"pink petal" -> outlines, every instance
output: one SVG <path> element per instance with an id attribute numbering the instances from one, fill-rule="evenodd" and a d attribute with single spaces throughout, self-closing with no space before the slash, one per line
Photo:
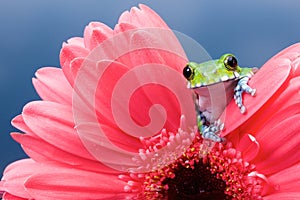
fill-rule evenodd
<path id="1" fill-rule="evenodd" d="M 28 198 L 24 198 L 18 197 L 8 193 L 4 193 L 3 197 L 1 198 L 4 200 L 25 200 Z"/>
<path id="2" fill-rule="evenodd" d="M 67 79 L 70 83 L 72 86 L 75 78 L 76 78 L 76 74 L 72 74 L 70 67 L 70 64 L 73 60 L 74 59 L 78 57 L 85 57 L 89 54 L 89 50 L 80 46 L 73 45 L 71 44 L 66 44 L 68 45 L 64 45 L 60 53 L 60 63 L 62 67 L 62 69 Z"/>
<path id="3" fill-rule="evenodd" d="M 131 152 L 138 152 L 138 149 L 142 148 L 141 142 L 140 142 L 139 138 L 136 138 L 129 135 L 121 130 L 115 125 L 108 126 L 106 125 L 101 125 L 101 128 L 108 138 L 110 142 L 124 150 Z"/>
<path id="4" fill-rule="evenodd" d="M 71 72 L 74 76 L 75 77 L 77 76 L 78 72 L 80 69 L 82 65 L 85 61 L 86 58 L 84 57 L 78 57 L 74 59 L 73 59 L 70 64 L 69 67 L 70 65 L 70 70 Z"/>
<path id="5" fill-rule="evenodd" d="M 94 159 L 87 151 L 84 147 L 74 128 L 73 116 L 72 111 L 70 107 L 52 102 L 42 101 L 29 102 L 24 108 L 22 115 L 26 124 L 36 135 L 55 147 L 70 153 L 89 159 Z"/>
<path id="6" fill-rule="evenodd" d="M 106 64 L 111 64 L 107 61 L 99 62 L 98 67 L 93 66 L 93 62 L 89 67 L 86 62 L 84 67 L 80 70 L 80 74 L 76 82 L 75 89 L 77 95 L 74 98 L 73 107 L 75 108 L 74 113 L 77 131 L 81 124 L 93 123 L 97 124 L 100 123 L 101 127 L 108 138 L 112 142 L 116 141 L 116 145 L 121 145 L 120 147 L 129 151 L 133 152 L 137 152 L 138 149 L 142 147 L 140 142 L 138 138 L 134 138 L 131 136 L 127 135 L 116 126 L 114 119 L 112 115 L 111 106 L 111 97 L 115 84 L 115 80 L 117 81 L 124 73 L 124 71 L 128 71 L 127 67 L 120 64 L 114 64 L 113 67 L 108 67 L 108 69 L 105 69 Z M 102 131 L 94 125 L 95 129 L 91 130 L 90 133 L 97 133 Z M 94 117 L 95 110 L 98 118 Z M 101 75 L 102 71 L 105 71 L 105 75 Z M 83 134 L 85 138 L 87 134 Z M 81 133 L 82 129 L 78 132 Z M 120 96 L 116 97 L 120 99 Z M 83 130 L 84 133 L 87 130 Z"/>
<path id="7" fill-rule="evenodd" d="M 123 121 L 132 118 L 137 125 L 141 126 L 145 126 L 150 123 L 149 112 L 150 108 L 155 104 L 159 104 L 163 106 L 167 112 L 168 116 L 169 116 L 164 127 L 172 131 L 176 131 L 179 126 L 180 112 L 178 102 L 172 93 L 164 87 L 154 84 L 148 84 L 143 87 L 143 83 L 138 80 L 139 75 L 134 74 L 129 78 L 125 78 L 129 73 L 126 74 L 127 70 L 126 66 L 116 62 L 114 62 L 106 69 L 104 74 L 99 82 L 99 87 L 96 96 L 96 109 L 100 122 L 113 128 L 115 127 L 115 123 L 113 119 L 117 120 L 120 116 L 124 116 Z M 137 87 L 133 94 L 130 94 L 129 89 Z M 159 77 L 152 73 L 153 79 L 159 80 Z M 124 137 L 125 135 L 121 130 L 118 137 Z M 151 76 L 151 72 L 147 73 L 145 71 L 144 76 Z M 113 109 L 119 112 L 113 116 Z M 113 103 L 115 102 L 113 98 L 117 98 L 119 103 Z M 116 90 L 117 86 L 122 87 L 122 89 Z M 128 106 L 129 112 L 128 114 L 126 108 Z M 127 100 L 131 101 L 126 105 Z M 126 85 L 121 83 L 123 81 Z"/>
<path id="8" fill-rule="evenodd" d="M 278 191 L 277 192 L 299 192 L 300 184 L 300 172 L 299 174 L 300 168 L 300 162 L 298 162 L 298 163 L 290 167 L 276 173 L 268 177 L 269 182 L 275 187 L 274 191 L 275 193 L 277 188 Z"/>
<path id="9" fill-rule="evenodd" d="M 3 180 L 8 180 L 12 178 L 14 178 L 20 176 L 24 176 L 24 174 L 29 174 L 30 173 L 32 169 L 31 166 L 36 162 L 31 159 L 21 159 L 23 160 L 19 160 L 12 163 L 5 168 L 4 173 Z M 22 172 L 23 174 L 19 173 L 15 173 L 18 172 L 20 166 L 23 166 L 24 168 L 25 169 L 19 172 Z"/>
<path id="10" fill-rule="evenodd" d="M 300 76 L 300 57 L 296 57 L 298 58 L 294 60 L 291 65 L 293 69 L 293 77 Z"/>
<path id="11" fill-rule="evenodd" d="M 106 25 L 102 23 L 98 22 L 92 22 L 85 28 L 84 35 L 84 40 L 86 48 L 90 49 L 91 50 L 93 49 L 101 43 L 108 38 L 112 36 L 113 32 L 113 30 Z"/>
<path id="12" fill-rule="evenodd" d="M 297 192 L 291 192 L 277 193 L 269 195 L 263 197 L 264 200 L 296 200 L 300 199 L 300 193 L 299 191 Z"/>
<path id="13" fill-rule="evenodd" d="M 51 101 L 63 104 L 71 105 L 72 101 L 72 88 L 66 79 L 61 69 L 52 67 L 45 67 L 38 70 L 35 75 L 36 75 L 37 79 L 34 78 L 33 81 L 35 88 L 42 99 L 47 101 Z"/>
<path id="14" fill-rule="evenodd" d="M 128 72 L 128 67 L 120 63 L 115 63 L 117 62 L 112 63 L 103 61 L 98 64 L 99 68 L 103 68 L 106 67 L 106 68 L 99 81 L 99 85 L 94 95 L 95 95 L 95 109 L 97 113 L 97 114 L 101 120 L 101 122 L 103 118 L 103 123 L 112 126 L 115 124 L 113 119 L 111 107 L 112 106 L 111 99 L 112 93 L 113 95 L 114 88 L 121 77 L 127 72 Z M 82 95 L 86 97 L 88 95 Z"/>
<path id="15" fill-rule="evenodd" d="M 242 152 L 243 158 L 244 160 L 248 162 L 255 158 L 257 155 L 260 149 L 260 145 L 257 141 L 256 138 L 249 134 L 247 134 L 241 139 L 238 147 L 237 148 L 238 151 Z"/>
<path id="16" fill-rule="evenodd" d="M 290 117 L 296 115 L 300 113 L 300 103 L 299 101 L 295 101 L 294 103 L 287 106 L 288 107 L 283 106 L 283 107 L 278 109 L 277 112 L 274 112 L 274 109 L 268 109 L 264 114 L 264 115 L 258 118 L 260 122 L 257 123 L 257 128 L 253 128 L 252 127 L 251 132 L 255 133 L 255 137 L 263 137 L 267 131 L 271 130 L 274 126 L 280 123 Z M 289 104 L 289 102 L 285 103 L 288 104 Z"/>
<path id="17" fill-rule="evenodd" d="M 26 133 L 31 134 L 32 134 L 32 132 L 30 128 L 28 127 L 24 121 L 23 117 L 21 116 L 23 115 L 20 115 L 16 116 L 16 117 L 12 119 L 11 124 L 16 128 Z"/>
<path id="18" fill-rule="evenodd" d="M 3 183 L 3 187 L 5 192 L 13 194 L 11 195 L 7 194 L 8 198 L 10 197 L 13 199 L 12 195 L 17 197 L 21 197 L 27 199 L 31 199 L 31 197 L 26 190 L 24 186 L 24 183 L 29 176 L 36 170 L 35 163 L 35 162 L 30 159 L 23 159 L 25 160 L 20 160 L 13 163 L 8 166 L 5 170 L 2 179 L 1 183 Z"/>
<path id="19" fill-rule="evenodd" d="M 251 119 L 247 122 L 247 126 L 244 127 L 244 129 L 250 132 L 255 134 L 255 136 L 262 134 L 266 131 L 270 130 L 275 125 L 292 116 L 300 113 L 300 93 L 298 92 L 300 89 L 300 77 L 297 77 L 290 80 L 288 85 L 284 91 L 280 92 L 272 102 L 267 106 L 262 109 Z M 255 124 L 255 126 L 252 125 Z"/>
<path id="20" fill-rule="evenodd" d="M 129 71 L 128 66 L 117 62 L 107 61 L 103 60 L 98 62 L 96 66 L 94 63 L 86 63 L 80 71 L 76 82 L 75 89 L 79 99 L 75 98 L 75 107 L 79 107 L 74 111 L 78 110 L 78 115 L 82 114 L 81 110 L 90 110 L 92 117 L 93 113 L 93 106 L 95 106 L 99 122 L 104 125 L 109 126 L 117 130 L 115 121 L 120 122 L 125 120 L 125 118 L 120 120 L 115 119 L 128 114 L 126 120 L 131 118 L 140 126 L 149 123 L 148 111 L 150 106 L 160 103 L 167 110 L 167 114 L 172 118 L 168 118 L 165 128 L 172 130 L 179 128 L 180 110 L 176 96 L 183 96 L 185 100 L 181 99 L 180 103 L 184 104 L 188 101 L 191 101 L 192 110 L 194 110 L 193 104 L 190 95 L 190 91 L 187 90 L 182 75 L 171 69 L 174 68 L 179 68 L 183 66 L 185 62 L 182 57 L 163 51 L 164 55 L 162 59 L 152 55 L 159 53 L 159 50 L 150 50 L 144 49 L 144 51 L 140 51 L 138 55 L 132 55 L 140 59 L 141 63 L 136 63 L 131 66 L 137 66 L 133 70 Z M 105 134 L 109 137 L 122 137 L 118 139 L 123 142 L 123 137 L 127 137 L 123 131 L 119 131 L 119 135 Z M 89 116 L 79 117 L 83 121 L 96 123 L 97 121 L 88 118 Z M 166 75 L 172 72 L 172 79 L 165 79 Z M 131 59 L 125 56 L 121 58 L 124 61 Z M 140 114 L 142 110 L 147 110 L 146 114 Z M 167 91 L 177 91 L 176 95 L 173 94 Z M 119 114 L 112 113 L 114 108 Z M 159 62 L 168 62 L 165 66 Z M 133 93 L 129 92 L 130 89 L 135 90 Z M 125 105 L 129 99 L 130 105 Z M 192 115 L 190 111 L 185 115 Z M 137 143 L 136 140 L 129 144 Z M 129 145 L 124 143 L 124 148 Z M 134 133 L 137 131 L 129 132 L 125 133 Z M 128 106 L 130 113 L 127 112 Z M 149 66 L 145 65 L 149 62 Z M 143 73 L 143 77 L 139 76 Z M 114 101 L 118 101 L 115 105 Z M 129 146 L 134 148 L 134 145 Z M 144 83 L 146 86 L 142 87 Z M 142 69 L 143 64 L 145 67 Z M 142 82 L 149 81 L 146 83 Z M 78 99 L 79 103 L 76 102 Z"/>
<path id="21" fill-rule="evenodd" d="M 124 23 L 120 23 L 116 25 L 114 29 L 114 34 L 119 34 L 119 33 L 135 29 L 137 29 L 137 26 L 131 25 L 133 24 Z"/>
<path id="22" fill-rule="evenodd" d="M 85 48 L 84 42 L 84 38 L 80 37 L 73 37 L 69 39 L 68 38 L 67 42 L 65 42 L 63 43 L 63 47 L 67 45 L 73 45 Z"/>
<path id="23" fill-rule="evenodd" d="M 13 133 L 12 136 L 15 140 L 22 144 L 22 147 L 27 154 L 33 159 L 38 162 L 47 163 L 56 161 L 58 163 L 70 165 L 74 168 L 78 168 L 90 171 L 105 173 L 116 173 L 116 171 L 111 169 L 97 161 L 93 160 L 86 159 L 67 152 L 63 150 L 57 148 L 43 141 L 29 135 L 23 134 Z"/>
<path id="24" fill-rule="evenodd" d="M 182 70 L 185 66 L 187 62 L 187 58 L 183 49 L 177 38 L 171 30 L 159 29 L 143 29 L 141 30 L 132 32 L 130 36 L 130 41 L 129 46 L 131 51 L 127 52 L 129 55 L 125 54 L 123 60 L 125 61 L 124 64 L 128 66 L 138 66 L 142 64 L 152 64 L 157 63 L 165 65 L 170 67 L 176 70 L 182 75 Z M 125 63 L 126 59 L 127 57 L 127 62 L 131 60 L 132 64 Z"/>
<path id="25" fill-rule="evenodd" d="M 94 62 L 98 61 L 100 62 L 104 60 L 109 61 L 116 61 L 122 63 L 130 68 L 138 67 L 143 64 L 147 64 L 154 63 L 167 65 L 172 68 L 176 70 L 181 74 L 182 70 L 186 63 L 187 59 L 184 51 L 182 47 L 172 31 L 165 29 L 155 29 L 143 29 L 127 31 L 121 34 L 118 34 L 102 43 L 96 48 L 95 48 L 87 58 L 88 59 Z M 112 48 L 117 44 L 119 48 Z"/>
<path id="26" fill-rule="evenodd" d="M 117 141 L 113 141 L 116 143 L 112 143 L 112 140 L 102 133 L 99 129 L 98 124 L 88 123 L 81 123 L 83 124 L 78 124 L 76 128 L 77 128 L 81 138 L 84 145 L 89 151 L 99 162 L 103 163 L 108 166 L 119 171 L 125 171 L 127 172 L 129 168 L 134 168 L 138 167 L 136 162 L 133 161 L 133 157 L 138 155 L 137 151 L 134 153 L 125 149 L 119 147 Z M 117 140 L 121 143 L 125 143 L 128 141 L 123 139 L 124 140 Z M 135 144 L 127 143 L 128 146 L 132 146 Z M 117 133 L 118 135 L 118 132 L 112 132 L 112 134 Z M 108 129 L 112 129 L 109 126 Z M 106 127 L 101 127 L 104 128 Z"/>
<path id="27" fill-rule="evenodd" d="M 153 10 L 148 7 L 144 5 L 141 4 L 139 5 L 140 9 L 136 7 L 131 8 L 130 12 L 127 11 L 122 14 L 119 19 L 119 22 L 117 23 L 128 23 L 138 27 L 157 27 L 168 28 L 168 27 L 165 22 L 161 19 L 159 15 L 154 12 Z"/>
<path id="28" fill-rule="evenodd" d="M 113 199 L 113 197 L 119 197 L 124 200 L 127 194 L 124 191 L 125 182 L 119 180 L 116 175 L 102 174 L 80 170 L 55 164 L 51 165 L 47 165 L 34 162 L 30 159 L 25 159 L 13 163 L 6 168 L 3 178 L 4 188 L 6 192 L 12 195 L 7 194 L 7 196 L 12 198 L 15 196 L 27 199 Z"/>
<path id="29" fill-rule="evenodd" d="M 300 118 L 300 114 L 298 114 L 286 119 L 280 123 L 276 125 L 271 129 L 266 131 L 262 134 L 256 137 L 260 144 L 261 150 L 258 157 L 253 161 L 256 165 L 257 169 L 260 173 L 269 174 L 275 173 L 288 167 L 298 162 L 299 162 L 299 157 L 300 151 L 299 144 L 300 136 L 299 132 L 300 128 L 300 124 L 294 122 L 299 122 Z"/>
<path id="30" fill-rule="evenodd" d="M 76 199 L 106 199 L 116 197 L 122 194 L 124 198 L 124 190 L 125 182 L 118 180 L 117 176 L 106 175 L 97 173 L 90 172 L 68 168 L 56 167 L 54 166 L 52 170 L 46 171 L 33 175 L 26 181 L 25 186 L 30 194 L 33 198 L 38 199 L 59 199 L 63 200 Z"/>
<path id="31" fill-rule="evenodd" d="M 74 129 L 74 125 L 72 119 L 73 118 L 72 113 L 69 107 L 55 103 L 43 101 L 44 102 L 31 102 L 24 107 L 23 116 L 26 123 L 35 134 L 47 143 L 39 143 L 42 141 L 32 139 L 27 141 L 25 150 L 30 153 L 28 150 L 33 151 L 32 157 L 38 152 L 41 151 L 42 156 L 46 157 L 50 157 L 53 151 L 60 154 L 55 158 L 59 161 L 64 158 L 65 153 L 64 152 L 72 154 L 70 158 L 63 162 L 74 162 L 81 166 L 81 160 L 77 161 L 73 160 L 72 155 L 80 156 L 80 157 L 92 160 L 96 157 L 92 156 L 87 148 L 90 146 L 94 147 L 98 150 L 102 149 L 104 151 L 106 150 L 110 152 L 106 147 L 102 146 L 104 142 L 102 137 L 96 141 L 91 141 L 94 143 L 83 146 L 82 140 L 82 136 L 79 137 Z M 130 161 L 130 168 L 134 164 L 132 160 L 133 155 L 128 154 L 124 157 L 122 153 L 122 159 L 110 156 L 112 154 L 107 154 L 107 160 L 105 162 L 113 165 L 126 166 L 126 159 Z M 85 134 L 84 136 L 89 138 L 87 133 L 98 134 L 98 130 L 93 127 L 90 129 L 84 127 Z M 42 151 L 44 144 L 48 149 L 50 154 Z M 128 140 L 121 140 L 118 138 L 117 140 L 124 144 Z M 133 143 L 126 143 L 126 145 L 132 148 Z M 20 140 L 21 144 L 27 138 L 24 135 L 24 140 Z M 33 148 L 31 142 L 35 142 L 35 148 Z M 78 124 L 77 129 L 81 127 Z M 138 139 L 135 140 L 136 144 Z M 99 146 L 95 146 L 96 143 Z M 40 153 L 38 156 L 41 157 Z"/>

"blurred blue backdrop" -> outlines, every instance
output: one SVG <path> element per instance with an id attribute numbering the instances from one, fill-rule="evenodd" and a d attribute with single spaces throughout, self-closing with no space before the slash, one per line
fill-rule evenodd
<path id="1" fill-rule="evenodd" d="M 10 120 L 22 111 L 23 106 L 30 101 L 39 99 L 31 83 L 31 79 L 37 69 L 43 66 L 59 66 L 59 54 L 62 42 L 73 36 L 82 36 L 84 28 L 90 21 L 101 21 L 112 27 L 116 24 L 119 16 L 122 12 L 139 3 L 145 3 L 161 15 L 171 28 L 186 34 L 200 43 L 212 57 L 217 57 L 226 52 L 232 52 L 238 57 L 242 66 L 260 66 L 273 55 L 282 49 L 300 40 L 300 1 L 289 0 L 265 1 L 254 0 L 250 1 L 230 0 L 225 1 L 197 0 L 182 1 L 178 0 L 124 1 L 74 0 L 53 0 L 49 1 L 31 0 L 22 1 L 12 0 L 0 0 L 0 92 L 1 96 L 0 111 L 0 150 L 1 154 L 0 165 L 0 174 L 7 164 L 15 160 L 26 157 L 19 145 L 11 139 L 9 132 L 16 131 L 10 124 Z"/>

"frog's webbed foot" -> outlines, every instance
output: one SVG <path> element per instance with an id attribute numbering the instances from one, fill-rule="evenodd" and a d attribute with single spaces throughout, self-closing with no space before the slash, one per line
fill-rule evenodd
<path id="1" fill-rule="evenodd" d="M 210 140 L 216 142 L 224 142 L 225 140 L 225 139 L 219 136 L 220 131 L 224 129 L 224 123 L 220 123 L 222 122 L 219 120 L 208 126 L 206 125 L 202 125 L 201 129 L 202 137 L 205 139 Z"/>
<path id="2" fill-rule="evenodd" d="M 241 78 L 238 82 L 237 85 L 234 90 L 234 96 L 235 102 L 239 108 L 241 113 L 245 113 L 246 109 L 244 105 L 243 104 L 242 94 L 245 92 L 251 95 L 252 96 L 254 96 L 256 92 L 256 89 L 251 88 L 248 84 L 248 82 L 250 78 L 246 76 L 246 77 Z"/>

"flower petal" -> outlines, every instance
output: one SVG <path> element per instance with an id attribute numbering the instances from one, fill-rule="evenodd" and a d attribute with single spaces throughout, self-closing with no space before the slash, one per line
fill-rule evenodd
<path id="1" fill-rule="evenodd" d="M 24 120 L 22 115 L 20 115 L 16 116 L 16 117 L 12 119 L 11 124 L 16 128 L 22 131 L 31 135 L 32 134 L 33 134 L 29 127 L 26 124 Z"/>
<path id="2" fill-rule="evenodd" d="M 253 161 L 256 165 L 257 169 L 260 173 L 269 174 L 275 173 L 288 167 L 298 162 L 299 162 L 299 158 L 300 150 L 299 146 L 300 134 L 299 135 L 300 124 L 294 122 L 299 122 L 300 118 L 300 114 L 295 115 L 291 117 L 274 126 L 271 130 L 266 131 L 262 134 L 256 137 L 262 147 L 257 158 Z"/>
<path id="3" fill-rule="evenodd" d="M 280 193 L 276 193 L 269 195 L 263 197 L 264 200 L 276 200 L 274 199 L 279 200 L 296 200 L 300 199 L 300 193 L 299 191 L 297 192 L 288 192 Z"/>
<path id="4" fill-rule="evenodd" d="M 78 72 L 80 69 L 82 65 L 86 58 L 84 57 L 76 57 L 78 58 L 74 58 L 70 63 L 70 72 L 72 73 L 74 77 L 77 77 Z"/>
<path id="5" fill-rule="evenodd" d="M 138 155 L 137 150 L 134 155 L 134 153 L 125 149 L 119 147 L 115 144 L 126 142 L 126 140 L 117 140 L 113 142 L 99 129 L 99 125 L 94 123 L 83 123 L 76 126 L 79 131 L 78 131 L 84 145 L 95 158 L 106 165 L 120 171 L 128 171 L 128 169 L 136 167 L 137 163 L 132 160 L 134 156 Z M 111 126 L 106 128 L 111 129 Z M 101 127 L 104 128 L 106 127 Z M 111 132 L 114 133 L 116 132 Z"/>
<path id="6" fill-rule="evenodd" d="M 248 162 L 255 158 L 257 155 L 260 149 L 260 145 L 254 136 L 247 134 L 241 139 L 238 147 L 237 148 L 238 151 L 242 152 L 243 156 L 243 159 Z"/>
<path id="7" fill-rule="evenodd" d="M 279 191 L 277 192 L 299 192 L 300 184 L 300 172 L 299 174 L 300 168 L 300 162 L 296 164 L 279 172 L 272 175 L 268 178 L 269 182 Z"/>
<path id="8" fill-rule="evenodd" d="M 85 130 L 81 129 L 82 124 L 94 124 L 98 123 L 104 131 L 106 136 L 112 141 L 116 141 L 118 146 L 121 145 L 121 149 L 126 149 L 132 152 L 137 152 L 138 149 L 142 147 L 139 139 L 126 134 L 118 128 L 114 120 L 111 109 L 111 96 L 114 90 L 115 83 L 129 68 L 119 63 L 113 63 L 110 65 L 111 61 L 102 61 L 98 63 L 98 67 L 96 67 L 91 62 L 89 66 L 87 61 L 82 69 L 81 67 L 75 86 L 76 95 L 73 99 L 73 110 L 76 127 L 79 135 L 84 135 L 84 139 L 89 133 L 94 134 L 102 132 L 98 126 L 91 126 L 96 129 L 89 129 Z M 105 75 L 99 75 L 100 73 L 105 73 Z M 106 69 L 107 64 L 110 66 Z M 120 96 L 115 98 L 121 98 Z"/>
<path id="9" fill-rule="evenodd" d="M 128 121 L 131 117 L 134 122 L 140 126 L 145 126 L 155 119 L 149 117 L 149 112 L 152 106 L 159 104 L 165 109 L 168 117 L 164 127 L 170 131 L 175 131 L 179 128 L 180 110 L 180 106 L 176 97 L 170 89 L 166 88 L 167 84 L 163 85 L 164 82 L 162 77 L 159 77 L 155 71 L 155 66 L 152 66 L 152 70 L 145 71 L 140 68 L 135 70 L 130 71 L 122 64 L 114 62 L 106 69 L 104 74 L 99 82 L 99 86 L 96 95 L 96 110 L 101 124 L 109 125 L 114 127 L 115 123 L 112 119 L 116 120 L 124 116 L 121 121 Z M 139 80 L 142 73 L 146 80 L 152 79 L 152 82 L 148 80 L 146 84 Z M 120 130 L 120 134 L 124 135 L 124 133 Z M 166 72 L 161 69 L 160 73 Z M 157 120 L 164 117 L 159 118 L 157 114 Z M 163 116 L 162 112 L 159 116 Z M 117 97 L 118 101 L 115 101 Z"/>
<path id="10" fill-rule="evenodd" d="M 91 50 L 93 49 L 105 40 L 110 37 L 112 37 L 113 31 L 113 30 L 106 25 L 102 23 L 98 22 L 92 22 L 85 28 L 84 33 L 84 40 L 86 48 L 87 48 Z"/>
<path id="11" fill-rule="evenodd" d="M 120 16 L 118 24 L 119 23 L 127 23 L 141 28 L 146 27 L 157 27 L 168 28 L 167 24 L 160 18 L 160 16 L 151 9 L 148 7 L 142 4 L 139 5 L 140 9 L 136 7 L 131 8 L 130 12 L 125 12 Z"/>
<path id="12" fill-rule="evenodd" d="M 14 162 L 7 167 L 6 168 L 3 175 L 1 183 L 3 184 L 4 191 L 13 195 L 14 196 L 21 197 L 27 199 L 31 199 L 31 197 L 26 190 L 24 186 L 24 183 L 29 176 L 36 170 L 35 162 L 33 160 L 29 159 L 25 159 Z M 8 197 L 12 195 L 7 195 Z"/>
<path id="13" fill-rule="evenodd" d="M 267 106 L 255 114 L 255 116 L 250 119 L 241 129 L 253 133 L 256 137 L 262 133 L 264 136 L 264 132 L 270 130 L 275 125 L 292 116 L 300 113 L 300 77 L 298 77 L 290 80 L 288 85 L 284 91 L 280 92 L 276 98 Z M 255 124 L 255 126 L 252 125 Z"/>
<path id="14" fill-rule="evenodd" d="M 6 191 L 2 197 L 3 200 L 26 200 L 26 198 L 22 198 L 8 193 Z"/>
<path id="15" fill-rule="evenodd" d="M 26 134 L 13 133 L 12 136 L 15 140 L 22 144 L 22 147 L 27 154 L 34 160 L 38 162 L 43 163 L 55 162 L 68 165 L 74 168 L 85 169 L 83 170 L 94 171 L 100 173 L 118 173 L 114 170 L 104 165 L 97 161 L 83 158 L 67 152 L 63 150 L 57 148 L 44 141 Z"/>
<path id="16" fill-rule="evenodd" d="M 35 74 L 37 78 L 33 78 L 33 83 L 36 90 L 42 99 L 48 101 L 57 102 L 62 104 L 71 105 L 72 101 L 72 88 L 66 79 L 61 69 L 52 67 L 46 67 L 39 69 Z"/>
<path id="17" fill-rule="evenodd" d="M 80 46 L 78 46 L 70 44 L 65 44 L 67 45 L 64 45 L 60 53 L 60 63 L 62 67 L 62 69 L 67 79 L 70 83 L 72 86 L 75 78 L 76 78 L 76 74 L 72 74 L 72 72 L 70 68 L 70 64 L 73 60 L 74 59 L 78 57 L 85 57 L 89 54 L 89 50 Z"/>
<path id="18" fill-rule="evenodd" d="M 84 42 L 84 38 L 80 37 L 73 37 L 69 39 L 68 38 L 67 42 L 65 42 L 63 43 L 63 47 L 67 45 L 73 45 L 81 47 L 85 48 L 83 47 L 85 47 Z"/>
<path id="19" fill-rule="evenodd" d="M 124 23 L 120 23 L 116 25 L 114 29 L 114 34 L 119 34 L 119 33 L 135 29 L 137 29 L 137 26 L 131 25 L 133 24 Z"/>
<path id="20" fill-rule="evenodd" d="M 125 199 L 126 195 L 124 191 L 124 187 L 126 183 L 118 179 L 116 175 L 103 174 L 85 171 L 62 166 L 58 164 L 52 165 L 48 165 L 34 162 L 30 159 L 25 159 L 13 163 L 7 167 L 4 173 L 3 179 L 1 182 L 4 186 L 5 191 L 11 195 L 7 194 L 8 197 L 13 197 L 15 196 L 27 199 L 98 199 L 113 199 L 113 197 L 119 197 Z"/>
<path id="21" fill-rule="evenodd" d="M 124 197 L 124 189 L 125 183 L 117 178 L 117 176 L 107 175 L 85 171 L 70 168 L 66 168 L 54 166 L 51 170 L 44 171 L 33 175 L 25 182 L 25 186 L 28 191 L 33 198 L 38 199 L 43 199 L 47 200 L 58 199 L 64 200 L 75 199 L 107 199 L 123 195 Z"/>
<path id="22" fill-rule="evenodd" d="M 39 137 L 56 147 L 67 152 L 89 159 L 94 159 L 87 151 L 84 147 L 74 128 L 73 116 L 71 108 L 69 106 L 63 105 L 57 103 L 44 101 L 36 101 L 28 103 L 24 108 L 22 115 L 27 126 Z"/>
<path id="23" fill-rule="evenodd" d="M 300 57 L 298 54 L 299 57 L 298 57 L 293 61 L 291 65 L 293 69 L 293 77 L 297 77 L 300 76 Z"/>

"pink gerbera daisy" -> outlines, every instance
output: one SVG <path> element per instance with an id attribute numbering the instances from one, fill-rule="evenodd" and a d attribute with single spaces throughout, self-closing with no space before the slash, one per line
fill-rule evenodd
<path id="1" fill-rule="evenodd" d="M 256 98 L 245 96 L 244 103 L 247 107 L 247 113 L 242 116 L 233 101 L 226 107 L 225 129 L 222 133 L 227 140 L 225 144 L 217 143 L 208 154 L 201 154 L 200 148 L 203 141 L 195 126 L 195 114 L 190 91 L 185 88 L 185 81 L 181 74 L 187 59 L 177 39 L 160 17 L 148 7 L 141 5 L 121 15 L 119 22 L 113 30 L 102 23 L 92 22 L 85 28 L 84 37 L 73 38 L 63 45 L 60 56 L 62 69 L 50 67 L 46 67 L 37 71 L 33 83 L 42 100 L 28 103 L 24 108 L 22 114 L 13 119 L 12 124 L 25 133 L 12 133 L 12 137 L 21 144 L 24 150 L 30 157 L 13 163 L 7 167 L 0 183 L 3 199 L 296 199 L 300 198 L 299 152 L 300 84 L 299 70 L 300 44 L 293 45 L 278 54 L 268 61 L 250 81 L 250 86 L 257 89 Z"/>

